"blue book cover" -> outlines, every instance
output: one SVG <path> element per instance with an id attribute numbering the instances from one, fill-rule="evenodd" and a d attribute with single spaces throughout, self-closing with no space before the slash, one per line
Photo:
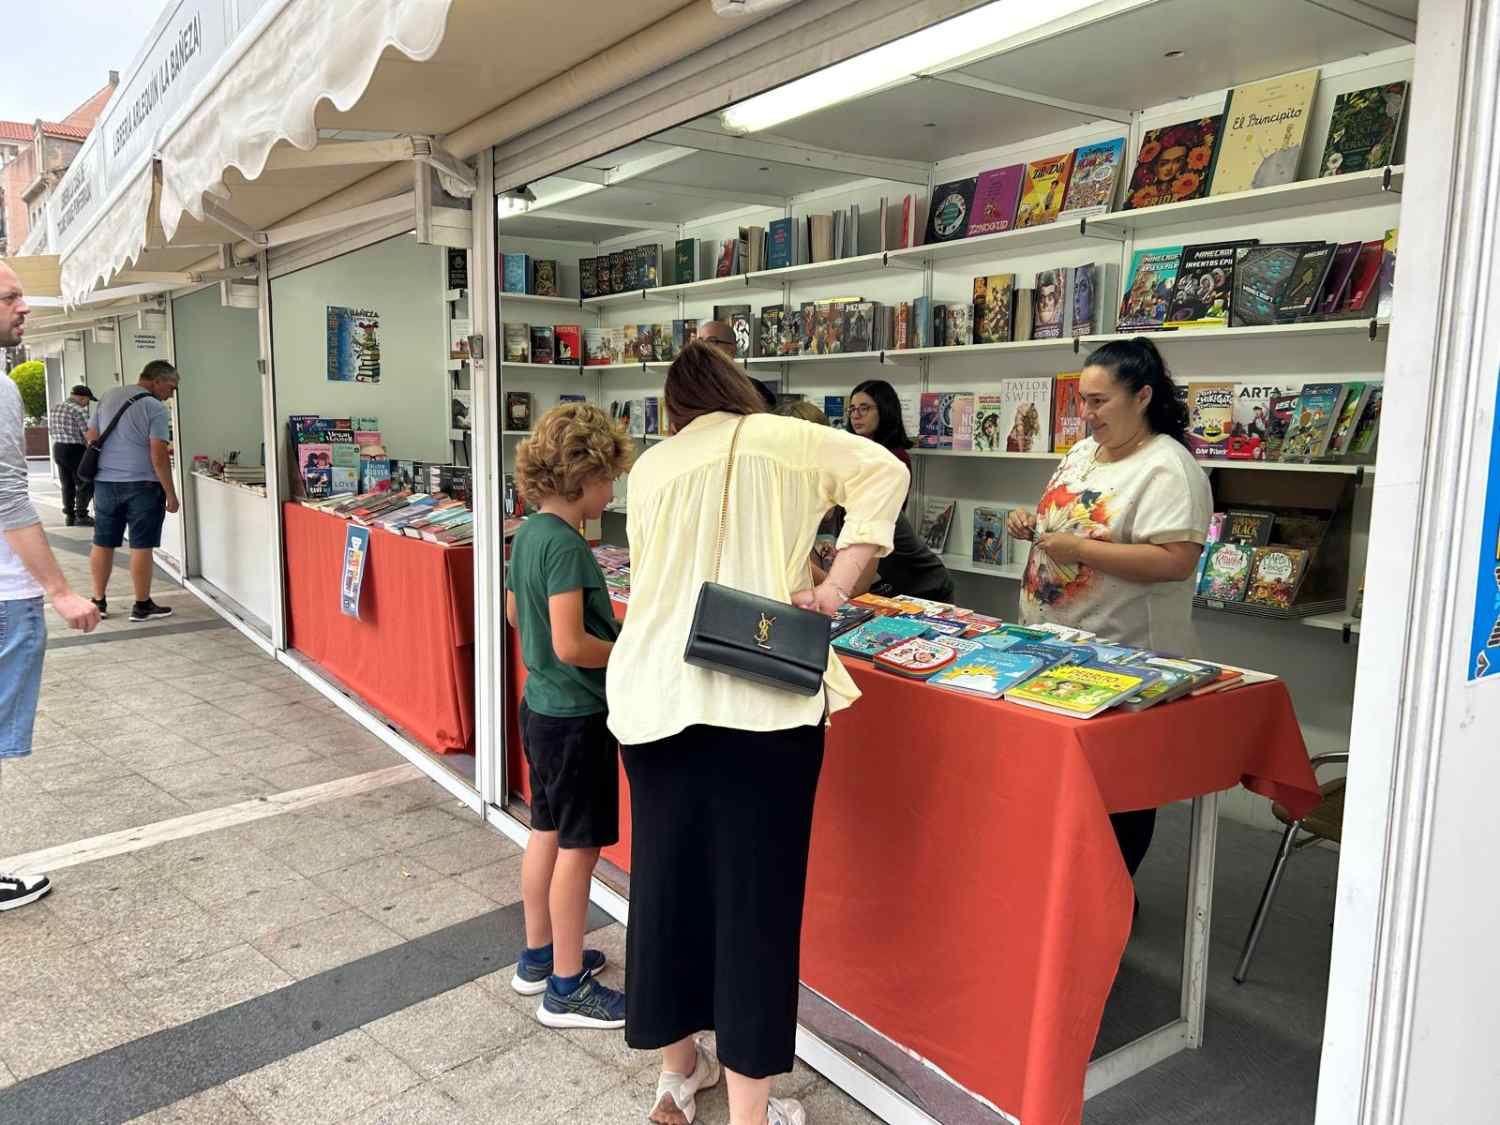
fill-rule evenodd
<path id="1" fill-rule="evenodd" d="M 530 268 L 529 256 L 523 253 L 505 253 L 503 257 L 503 278 L 502 291 L 512 293 L 527 293 Z"/>
<path id="2" fill-rule="evenodd" d="M 911 638 L 925 635 L 929 630 L 925 624 L 905 618 L 881 617 L 866 622 L 855 629 L 834 639 L 833 646 L 841 651 L 858 656 L 868 657 Z"/>
<path id="3" fill-rule="evenodd" d="M 930 297 L 923 296 L 915 298 L 912 308 L 912 318 L 914 323 L 913 346 L 917 348 L 932 347 L 932 306 Z"/>
<path id="4" fill-rule="evenodd" d="M 941 687 L 980 695 L 989 698 L 998 698 L 1008 689 L 1030 678 L 1043 668 L 1043 662 L 1040 658 L 1009 651 L 988 649 L 983 652 L 960 658 L 956 663 L 931 678 L 929 682 Z"/>
<path id="5" fill-rule="evenodd" d="M 832 426 L 842 426 L 846 420 L 845 396 L 839 395 L 824 396 L 824 404 L 823 411 Z"/>
<path id="6" fill-rule="evenodd" d="M 770 221 L 768 227 L 767 269 L 785 268 L 795 264 L 794 259 L 794 220 L 790 218 L 783 218 Z"/>

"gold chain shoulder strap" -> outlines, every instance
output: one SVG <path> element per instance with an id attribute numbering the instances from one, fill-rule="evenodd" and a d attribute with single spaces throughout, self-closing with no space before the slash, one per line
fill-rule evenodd
<path id="1" fill-rule="evenodd" d="M 727 513 L 734 462 L 741 428 L 747 416 L 742 415 L 737 422 L 731 440 L 725 471 L 718 530 L 715 551 L 712 582 L 718 584 L 722 552 L 726 535 Z"/>

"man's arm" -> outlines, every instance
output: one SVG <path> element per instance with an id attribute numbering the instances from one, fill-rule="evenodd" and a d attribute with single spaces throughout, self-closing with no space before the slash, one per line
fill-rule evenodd
<path id="1" fill-rule="evenodd" d="M 158 479 L 166 494 L 166 510 L 170 513 L 178 512 L 179 504 L 172 475 L 170 447 L 168 443 L 153 437 L 150 441 L 150 458 Z"/>

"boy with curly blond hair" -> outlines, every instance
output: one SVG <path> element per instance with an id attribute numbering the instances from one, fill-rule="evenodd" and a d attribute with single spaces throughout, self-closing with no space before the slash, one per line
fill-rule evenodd
<path id="1" fill-rule="evenodd" d="M 538 511 L 524 521 L 514 537 L 507 577 L 506 618 L 519 632 L 527 678 L 520 716 L 522 742 L 530 770 L 532 831 L 523 862 L 522 885 L 528 945 L 511 984 L 521 995 L 543 995 L 536 1016 L 543 1025 L 560 1028 L 621 1028 L 625 1017 L 625 996 L 595 979 L 606 962 L 602 951 L 583 949 L 591 877 L 601 848 L 618 842 L 618 751 L 607 725 L 605 670 L 617 631 L 604 576 L 579 528 L 584 521 L 598 518 L 612 497 L 614 480 L 630 467 L 634 445 L 602 409 L 589 403 L 566 403 L 547 412 L 517 451 L 515 478 L 520 493 Z"/>

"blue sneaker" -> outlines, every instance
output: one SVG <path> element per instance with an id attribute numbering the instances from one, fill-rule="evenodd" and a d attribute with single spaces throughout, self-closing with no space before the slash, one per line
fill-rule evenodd
<path id="1" fill-rule="evenodd" d="M 522 995 L 538 995 L 545 991 L 553 969 L 553 963 L 550 959 L 544 962 L 532 962 L 523 953 L 511 983 L 513 990 Z M 582 964 L 585 971 L 595 974 L 601 972 L 607 963 L 606 955 L 601 950 L 587 949 L 583 951 Z"/>
<path id="2" fill-rule="evenodd" d="M 549 986 L 537 1011 L 537 1019 L 545 1026 L 560 1029 L 619 1029 L 625 1025 L 626 1002 L 624 993 L 607 987 L 594 979 L 592 972 L 585 970 L 581 984 L 572 994 L 563 996 Z"/>

